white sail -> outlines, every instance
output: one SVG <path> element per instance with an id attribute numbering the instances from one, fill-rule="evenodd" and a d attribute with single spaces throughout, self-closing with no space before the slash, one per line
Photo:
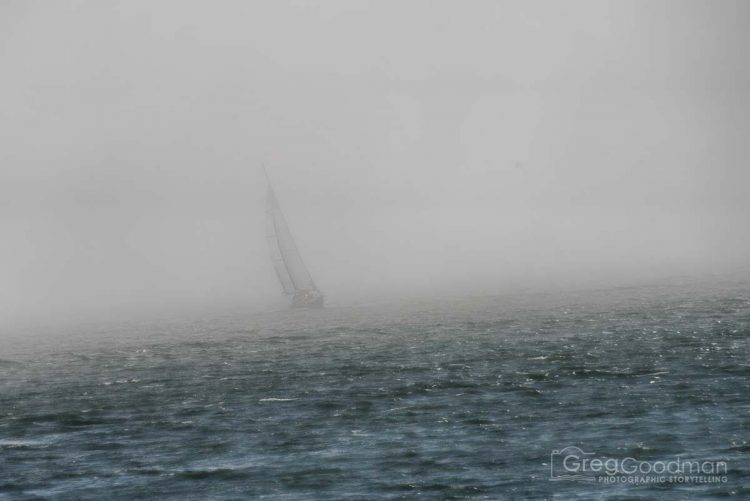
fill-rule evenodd
<path id="1" fill-rule="evenodd" d="M 268 193 L 267 228 L 267 234 L 271 248 L 274 267 L 284 290 L 285 294 L 294 294 L 300 291 L 318 291 L 309 272 L 303 262 L 292 236 L 284 216 L 281 210 L 273 190 L 269 185 Z"/>
<path id="2" fill-rule="evenodd" d="M 271 256 L 274 269 L 282 286 L 284 294 L 292 295 L 295 291 L 294 285 L 288 272 L 281 251 L 277 234 L 274 213 L 276 209 L 275 204 L 271 202 L 274 198 L 269 186 L 269 191 L 267 207 L 266 228 L 266 234 L 271 252 Z"/>

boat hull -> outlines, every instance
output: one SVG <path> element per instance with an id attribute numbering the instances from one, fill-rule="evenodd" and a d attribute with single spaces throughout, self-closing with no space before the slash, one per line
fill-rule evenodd
<path id="1" fill-rule="evenodd" d="M 291 307 L 296 308 L 324 308 L 324 297 L 319 291 L 301 291 L 296 293 L 292 296 Z"/>

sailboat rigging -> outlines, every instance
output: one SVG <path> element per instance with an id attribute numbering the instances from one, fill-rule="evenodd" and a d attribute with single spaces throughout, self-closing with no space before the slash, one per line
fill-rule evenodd
<path id="1" fill-rule="evenodd" d="M 266 221 L 266 232 L 274 268 L 282 287 L 283 293 L 291 298 L 291 307 L 322 308 L 324 303 L 324 296 L 315 284 L 301 257 L 270 181 L 266 172 L 266 178 L 268 182 Z"/>

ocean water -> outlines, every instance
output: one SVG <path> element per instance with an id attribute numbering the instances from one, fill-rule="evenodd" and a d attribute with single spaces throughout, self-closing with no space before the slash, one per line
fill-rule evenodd
<path id="1" fill-rule="evenodd" d="M 418 303 L 329 308 L 321 311 L 284 311 L 240 317 L 74 331 L 55 337 L 4 340 L 0 361 L 0 499 L 648 499 L 750 499 L 750 287 L 735 285 L 722 287 L 623 289 L 598 292 L 457 299 Z M 635 481 L 625 475 L 588 475 L 578 479 L 559 478 L 562 464 L 552 453 L 575 447 L 603 460 L 632 458 L 638 465 L 664 463 L 676 459 L 726 464 L 720 474 Z"/>

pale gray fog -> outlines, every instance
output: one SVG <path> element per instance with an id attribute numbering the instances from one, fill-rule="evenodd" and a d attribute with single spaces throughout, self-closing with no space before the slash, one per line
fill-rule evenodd
<path id="1" fill-rule="evenodd" d="M 0 1 L 0 500 L 335 500 L 456 499 L 703 500 L 750 499 L 750 196 L 750 1 L 744 0 L 460 0 L 217 0 Z"/>
<path id="2" fill-rule="evenodd" d="M 565 290 L 657 282 L 662 279 L 747 273 L 749 265 L 750 66 L 747 62 L 750 27 L 750 3 L 742 1 L 478 1 L 325 1 L 319 2 L 239 1 L 203 2 L 167 1 L 3 1 L 0 7 L 0 318 L 6 326 L 42 322 L 268 310 L 286 306 L 269 258 L 264 229 L 266 183 L 260 166 L 264 161 L 303 257 L 329 305 L 350 305 L 407 298 L 488 295 L 524 290 Z"/>

